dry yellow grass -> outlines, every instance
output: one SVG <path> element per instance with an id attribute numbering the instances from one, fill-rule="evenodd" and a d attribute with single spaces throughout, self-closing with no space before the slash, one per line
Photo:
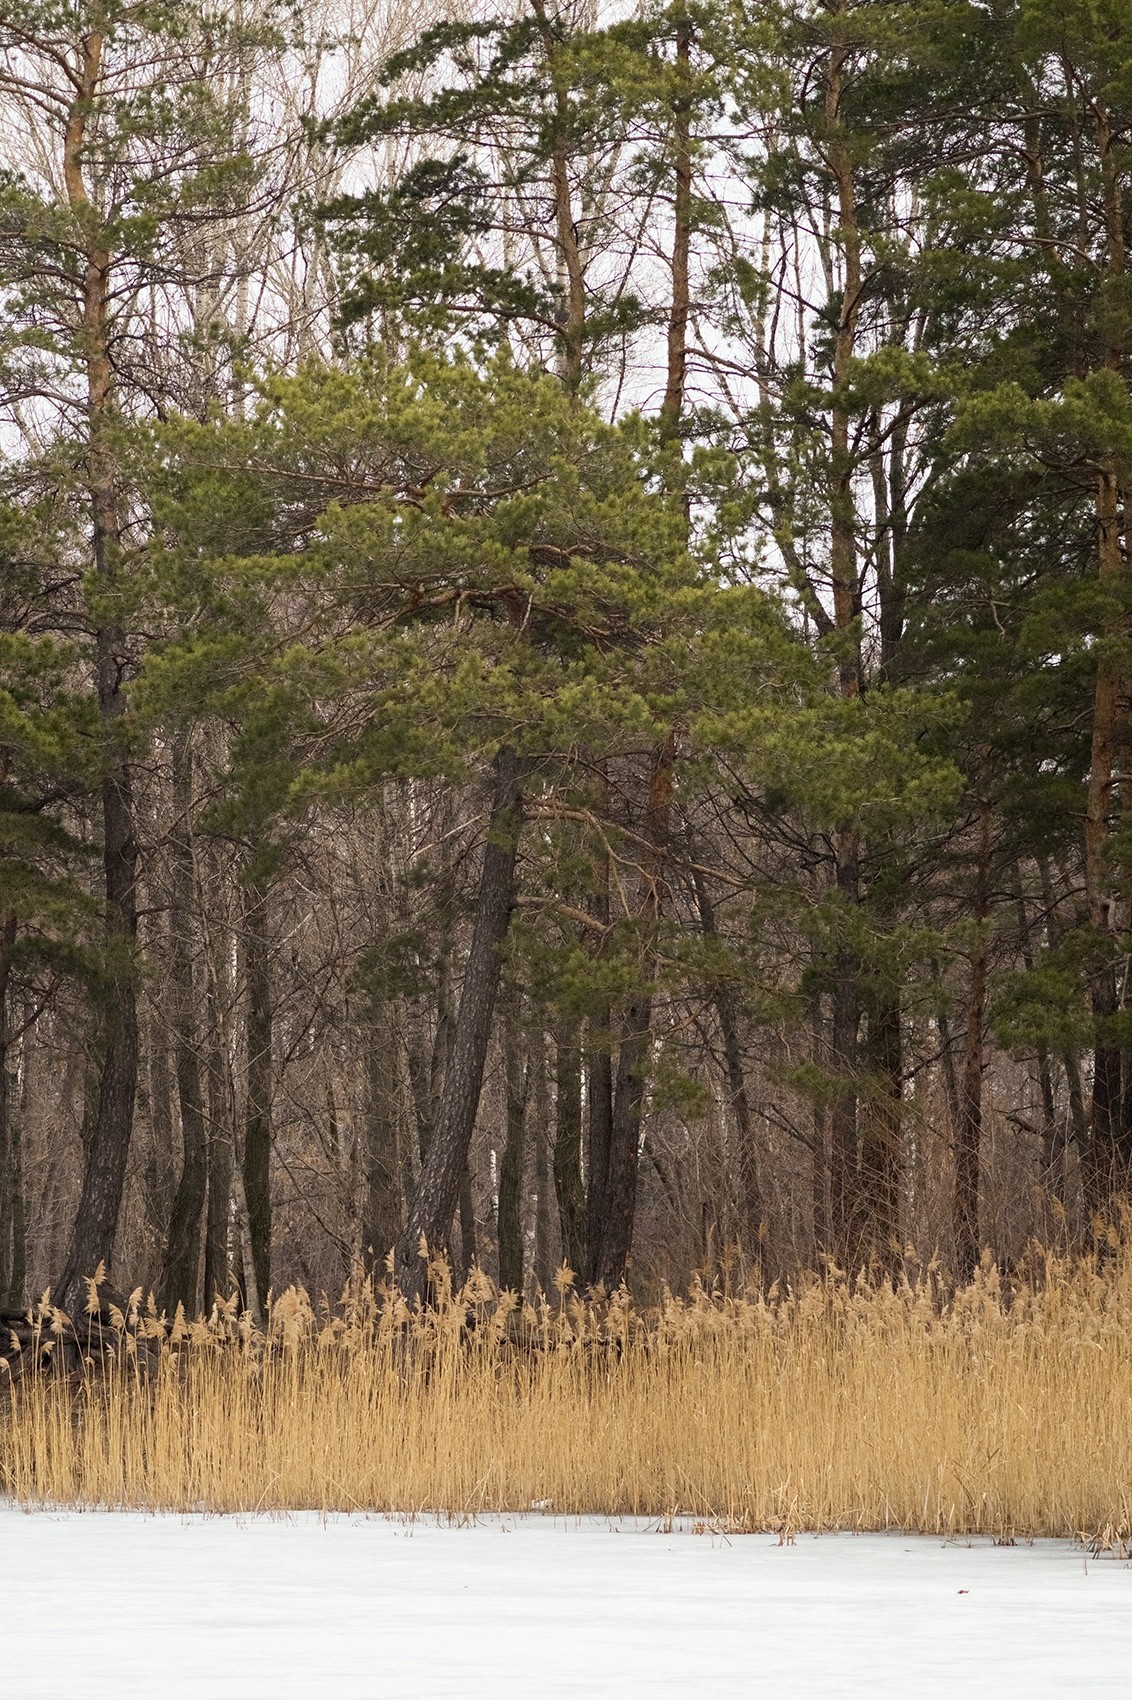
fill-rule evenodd
<path id="1" fill-rule="evenodd" d="M 622 1301 L 598 1308 L 569 1297 L 519 1314 L 480 1276 L 434 1312 L 410 1317 L 401 1302 L 358 1287 L 336 1313 L 317 1317 L 305 1295 L 291 1290 L 275 1301 L 265 1338 L 229 1310 L 167 1332 L 143 1308 L 117 1359 L 76 1376 L 16 1376 L 0 1404 L 0 1491 L 24 1503 L 232 1511 L 292 1509 L 474 1512 L 542 1507 L 560 1514 L 686 1514 L 730 1528 L 900 1528 L 933 1532 L 1126 1537 L 1132 1506 L 1132 1255 L 1122 1250 L 1106 1268 L 1048 1260 L 1008 1286 L 993 1267 L 943 1303 L 931 1278 L 865 1287 L 832 1277 L 781 1296 L 730 1297 L 699 1291 L 641 1314 Z M 41 1314 L 46 1339 L 59 1319 Z"/>

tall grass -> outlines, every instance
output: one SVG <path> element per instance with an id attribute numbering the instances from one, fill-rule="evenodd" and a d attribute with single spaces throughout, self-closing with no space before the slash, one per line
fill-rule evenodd
<path id="1" fill-rule="evenodd" d="M 784 1294 L 731 1296 L 699 1289 L 644 1313 L 623 1297 L 599 1306 L 567 1294 L 520 1310 L 478 1273 L 454 1296 L 439 1272 L 436 1310 L 410 1314 L 400 1299 L 358 1283 L 336 1310 L 317 1314 L 304 1292 L 290 1290 L 275 1301 L 263 1334 L 230 1306 L 169 1330 L 135 1298 L 112 1347 L 69 1376 L 0 1369 L 0 1491 L 21 1502 L 226 1512 L 287 1509 L 476 1512 L 489 1509 L 692 1517 L 731 1529 L 898 1528 L 958 1534 L 1127 1536 L 1132 1507 L 1132 1255 L 1122 1250 L 1108 1266 L 1045 1259 L 1009 1283 L 988 1264 L 970 1286 L 944 1299 L 930 1270 L 916 1279 L 866 1284 L 831 1275 Z M 44 1343 L 63 1338 L 64 1321 L 48 1307 L 37 1313 Z"/>

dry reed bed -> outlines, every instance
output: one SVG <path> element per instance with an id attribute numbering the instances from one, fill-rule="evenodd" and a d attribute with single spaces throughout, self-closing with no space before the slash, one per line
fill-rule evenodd
<path id="1" fill-rule="evenodd" d="M 229 1512 L 285 1509 L 474 1512 L 542 1507 L 560 1514 L 686 1514 L 728 1529 L 899 1528 L 932 1532 L 1127 1537 L 1132 1496 L 1132 1253 L 1123 1250 L 1108 1267 L 1048 1259 L 1009 1285 L 988 1265 L 968 1288 L 942 1300 L 932 1273 L 891 1285 L 814 1279 L 793 1293 L 734 1297 L 701 1291 L 638 1313 L 623 1296 L 602 1307 L 569 1295 L 519 1311 L 479 1273 L 453 1298 L 441 1274 L 437 1310 L 410 1315 L 398 1298 L 357 1285 L 335 1313 L 316 1314 L 305 1294 L 291 1290 L 275 1301 L 265 1335 L 223 1306 L 209 1320 L 167 1328 L 137 1304 L 117 1353 L 77 1376 L 12 1376 L 0 1421 L 0 1492 L 20 1502 Z M 48 1308 L 38 1316 L 46 1339 L 63 1324 Z"/>

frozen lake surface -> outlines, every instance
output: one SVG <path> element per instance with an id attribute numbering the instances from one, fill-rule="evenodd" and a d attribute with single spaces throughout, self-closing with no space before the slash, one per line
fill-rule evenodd
<path id="1" fill-rule="evenodd" d="M 0 1593 L 5 1631 L 0 1691 L 15 1700 L 339 1700 L 542 1700 L 543 1696 L 716 1700 L 761 1696 L 1009 1700 L 1125 1692 L 1132 1666 L 1132 1566 L 1052 1540 L 1008 1548 L 896 1535 L 799 1537 L 781 1548 L 773 1536 L 718 1537 L 641 1522 L 493 1517 L 465 1526 L 356 1517 L 222 1518 L 99 1513 L 28 1513 L 0 1504 Z"/>

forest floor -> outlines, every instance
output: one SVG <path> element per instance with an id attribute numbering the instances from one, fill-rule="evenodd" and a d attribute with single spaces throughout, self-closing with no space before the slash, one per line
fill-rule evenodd
<path id="1" fill-rule="evenodd" d="M 729 1536 L 637 1520 L 489 1516 L 461 1524 L 429 1518 L 157 1516 L 108 1512 L 31 1512 L 0 1504 L 0 1592 L 6 1626 L 1 1687 L 14 1700 L 183 1700 L 420 1700 L 459 1693 L 463 1700 L 560 1696 L 711 1700 L 780 1693 L 796 1700 L 915 1695 L 920 1700 L 1115 1692 L 1132 1664 L 1132 1564 L 1051 1539 L 1016 1546 L 895 1534 L 799 1536 L 784 1546 L 772 1535 Z"/>

